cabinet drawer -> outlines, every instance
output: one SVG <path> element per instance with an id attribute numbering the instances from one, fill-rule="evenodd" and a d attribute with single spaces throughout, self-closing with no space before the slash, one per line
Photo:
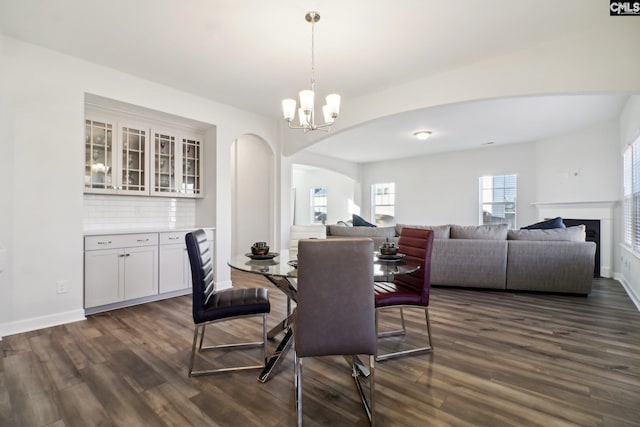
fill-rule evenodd
<path id="1" fill-rule="evenodd" d="M 110 235 L 88 236 L 85 237 L 85 251 L 107 249 L 127 247 L 153 246 L 158 244 L 158 233 L 141 233 L 139 234 L 124 234 Z"/>
<path id="2" fill-rule="evenodd" d="M 185 244 L 185 234 L 188 232 L 182 231 L 176 232 L 163 232 L 159 234 L 159 239 L 160 245 L 172 244 L 176 244 L 180 243 Z"/>

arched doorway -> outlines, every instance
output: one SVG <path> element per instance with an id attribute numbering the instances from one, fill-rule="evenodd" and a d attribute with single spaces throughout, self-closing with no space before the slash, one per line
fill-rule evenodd
<path id="1" fill-rule="evenodd" d="M 254 135 L 241 135 L 234 143 L 231 150 L 232 184 L 232 219 L 231 254 L 248 252 L 252 244 L 257 241 L 264 241 L 274 246 L 274 209 L 275 205 L 274 188 L 274 153 L 268 143 L 261 138 Z"/>

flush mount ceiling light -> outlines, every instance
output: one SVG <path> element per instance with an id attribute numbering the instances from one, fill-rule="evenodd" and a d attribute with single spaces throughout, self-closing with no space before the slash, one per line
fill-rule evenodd
<path id="1" fill-rule="evenodd" d="M 417 139 L 422 141 L 426 140 L 431 136 L 432 132 L 430 131 L 423 130 L 421 131 L 417 131 L 412 134 L 417 138 Z"/>
<path id="2" fill-rule="evenodd" d="M 300 104 L 298 111 L 300 125 L 296 126 L 291 124 L 295 117 L 296 108 L 297 104 L 295 99 L 283 99 L 282 104 L 284 118 L 287 122 L 290 129 L 302 129 L 304 133 L 317 130 L 328 132 L 335 119 L 338 117 L 340 105 L 340 95 L 336 94 L 331 94 L 326 97 L 326 103 L 323 107 L 324 124 L 316 124 L 314 111 L 315 81 L 314 44 L 314 24 L 320 20 L 320 15 L 316 12 L 311 11 L 305 15 L 305 20 L 311 24 L 311 90 L 303 90 L 299 92 Z"/>

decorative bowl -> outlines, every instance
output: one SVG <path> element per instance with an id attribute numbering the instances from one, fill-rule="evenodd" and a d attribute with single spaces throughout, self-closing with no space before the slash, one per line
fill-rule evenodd
<path id="1" fill-rule="evenodd" d="M 398 251 L 398 248 L 395 246 L 386 246 L 384 245 L 380 247 L 379 250 L 382 255 L 396 255 Z"/>
<path id="2" fill-rule="evenodd" d="M 251 251 L 253 255 L 265 255 L 269 253 L 269 246 L 257 247 L 255 245 L 251 247 Z"/>

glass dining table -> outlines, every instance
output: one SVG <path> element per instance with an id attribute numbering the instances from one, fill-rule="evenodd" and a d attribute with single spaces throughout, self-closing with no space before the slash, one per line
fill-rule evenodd
<path id="1" fill-rule="evenodd" d="M 293 332 L 291 328 L 293 320 L 292 301 L 296 302 L 297 284 L 297 260 L 295 256 L 290 257 L 288 251 L 284 251 L 271 259 L 252 259 L 248 254 L 236 255 L 227 262 L 230 267 L 243 272 L 262 275 L 287 296 L 287 316 L 268 332 L 268 339 L 275 339 L 279 334 L 284 333 L 282 340 L 278 344 L 276 350 L 270 356 L 263 370 L 257 379 L 263 383 L 269 380 L 272 373 L 285 356 L 293 341 Z M 372 259 L 374 270 L 374 280 L 379 281 L 391 281 L 395 275 L 408 274 L 416 271 L 421 267 L 417 264 L 409 262 L 402 259 L 386 260 L 381 259 L 374 253 Z"/>

